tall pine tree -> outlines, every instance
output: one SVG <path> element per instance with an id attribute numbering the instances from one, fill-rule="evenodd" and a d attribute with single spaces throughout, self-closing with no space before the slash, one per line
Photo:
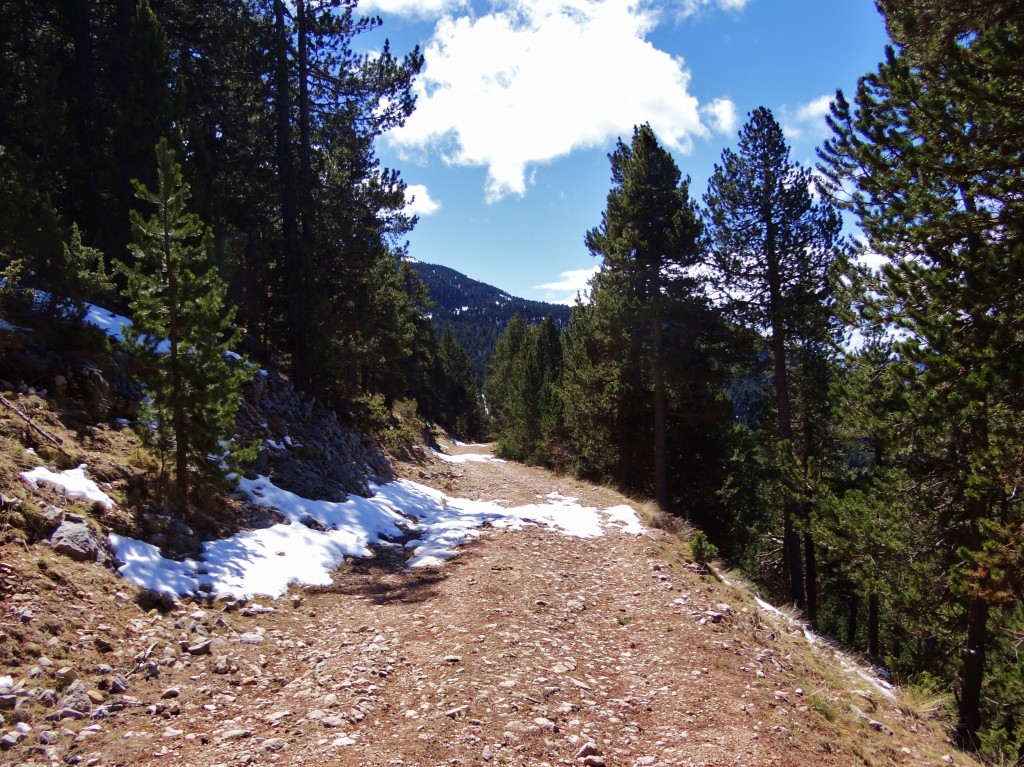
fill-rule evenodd
<path id="1" fill-rule="evenodd" d="M 805 573 L 797 523 L 807 514 L 802 496 L 807 465 L 815 447 L 802 437 L 800 424 L 813 422 L 807 410 L 803 419 L 795 410 L 797 389 L 794 382 L 797 352 L 814 357 L 828 337 L 828 313 L 822 309 L 830 294 L 829 270 L 839 251 L 841 222 L 837 209 L 826 201 L 817 202 L 812 195 L 812 173 L 792 161 L 781 129 L 771 112 L 763 107 L 754 110 L 740 132 L 738 150 L 726 149 L 714 171 L 704 199 L 708 210 L 709 260 L 713 283 L 731 316 L 745 326 L 766 331 L 772 361 L 776 433 L 783 465 L 778 468 L 787 477 L 783 515 L 784 560 L 789 568 L 791 600 L 814 620 L 815 575 L 812 567 Z M 813 541 L 807 536 L 804 542 L 809 563 L 813 564 Z M 811 389 L 804 387 L 805 409 L 810 405 Z"/>
<path id="2" fill-rule="evenodd" d="M 878 332 L 896 332 L 895 359 L 887 364 L 897 369 L 910 398 L 900 445 L 915 481 L 907 503 L 934 530 L 945 531 L 927 558 L 931 579 L 946 590 L 948 605 L 942 611 L 941 633 L 960 643 L 955 691 L 958 709 L 957 740 L 963 747 L 978 748 L 987 740 L 1004 755 L 1024 752 L 1019 703 L 1005 703 L 1020 693 L 1019 661 L 1016 675 L 996 675 L 991 671 L 1009 658 L 1010 626 L 1021 624 L 1020 600 L 1011 596 L 1024 528 L 1024 508 L 1018 496 L 1024 473 L 1019 445 L 1024 423 L 1024 367 L 1018 352 L 1024 332 L 1024 209 L 1024 179 L 1020 164 L 1023 20 L 1015 3 L 996 2 L 964 8 L 945 2 L 914 3 L 916 17 L 886 1 L 890 30 L 905 47 L 889 50 L 878 71 L 860 80 L 854 106 L 838 93 L 830 116 L 834 134 L 821 153 L 833 191 L 856 213 L 874 251 L 888 256 L 872 307 Z"/>

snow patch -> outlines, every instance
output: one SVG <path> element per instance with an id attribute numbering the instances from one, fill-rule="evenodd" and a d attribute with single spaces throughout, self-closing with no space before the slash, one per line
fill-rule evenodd
<path id="1" fill-rule="evenodd" d="M 306 499 L 277 487 L 262 475 L 254 480 L 242 479 L 237 488 L 258 505 L 278 509 L 288 521 L 265 529 L 244 531 L 231 538 L 203 543 L 203 551 L 196 560 L 175 561 L 164 558 L 154 546 L 130 538 L 109 536 L 116 558 L 125 563 L 118 571 L 138 586 L 163 593 L 250 596 L 258 593 L 278 597 L 293 583 L 304 585 L 327 585 L 345 557 L 369 557 L 373 545 L 391 545 L 411 534 L 415 536 L 404 545 L 412 552 L 408 567 L 438 566 L 457 554 L 455 548 L 477 537 L 484 525 L 505 529 L 520 529 L 527 525 L 544 525 L 565 535 L 597 538 L 609 530 L 629 534 L 645 533 L 635 512 L 625 505 L 602 510 L 568 501 L 503 508 L 496 503 L 452 498 L 439 491 L 404 479 L 374 487 L 375 495 L 369 499 L 353 496 L 344 503 Z"/>
<path id="2" fill-rule="evenodd" d="M 107 508 L 113 507 L 115 503 L 108 495 L 101 490 L 95 482 L 87 478 L 85 474 L 86 464 L 81 464 L 78 468 L 55 473 L 43 467 L 37 467 L 29 471 L 21 472 L 21 476 L 35 488 L 40 480 L 60 487 L 67 495 L 83 499 L 87 501 L 100 503 Z"/>

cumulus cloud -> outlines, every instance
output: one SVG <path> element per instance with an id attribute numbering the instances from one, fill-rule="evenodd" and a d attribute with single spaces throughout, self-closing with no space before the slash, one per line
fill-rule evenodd
<path id="1" fill-rule="evenodd" d="M 824 118 L 829 112 L 830 104 L 833 99 L 833 95 L 823 95 L 803 104 L 799 105 L 796 109 L 782 108 L 782 127 L 787 137 L 792 140 L 804 138 L 819 139 L 827 135 L 828 129 Z"/>
<path id="2" fill-rule="evenodd" d="M 441 207 L 440 203 L 432 199 L 426 186 L 418 184 L 411 184 L 406 186 L 405 191 L 406 204 L 405 212 L 409 214 L 428 216 L 438 211 Z"/>
<path id="3" fill-rule="evenodd" d="M 468 5 L 467 0 L 360 0 L 358 11 L 365 15 L 384 13 L 419 19 L 439 17 L 444 14 Z"/>
<path id="4" fill-rule="evenodd" d="M 675 151 L 688 153 L 695 138 L 709 137 L 698 100 L 689 93 L 690 74 L 682 60 L 654 47 L 645 37 L 659 22 L 658 14 L 647 5 L 633 0 L 507 0 L 488 15 L 441 18 L 425 51 L 426 66 L 418 83 L 418 108 L 403 127 L 388 134 L 388 143 L 408 160 L 435 151 L 449 164 L 487 168 L 486 197 L 491 203 L 511 194 L 523 196 L 529 184 L 530 171 L 580 148 L 607 147 L 617 136 L 630 136 L 634 125 L 649 121 L 664 145 Z M 727 99 L 709 104 L 703 115 L 714 129 L 723 129 L 731 118 Z M 718 4 L 736 5 L 740 0 L 718 0 Z"/>
<path id="5" fill-rule="evenodd" d="M 731 135 L 737 130 L 739 121 L 735 104 L 729 98 L 719 98 L 701 107 L 701 114 L 705 116 L 711 128 L 719 133 Z"/>
<path id="6" fill-rule="evenodd" d="M 561 273 L 559 280 L 534 286 L 535 290 L 547 291 L 546 299 L 550 302 L 570 305 L 575 302 L 577 294 L 581 294 L 585 299 L 589 294 L 589 281 L 599 269 L 599 265 L 591 268 L 565 271 Z"/>

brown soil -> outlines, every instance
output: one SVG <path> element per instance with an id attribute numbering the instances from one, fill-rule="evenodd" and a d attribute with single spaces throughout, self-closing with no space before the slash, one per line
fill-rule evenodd
<path id="1" fill-rule="evenodd" d="M 746 594 L 695 568 L 678 536 L 653 527 L 643 537 L 611 531 L 599 539 L 570 538 L 539 527 L 516 532 L 487 530 L 444 568 L 405 572 L 400 552 L 385 546 L 376 560 L 348 563 L 330 588 L 294 592 L 278 601 L 256 600 L 274 611 L 246 615 L 241 605 L 189 603 L 165 614 L 140 609 L 131 588 L 102 568 L 59 559 L 42 545 L 0 547 L 0 672 L 28 688 L 61 690 L 75 674 L 92 690 L 96 705 L 114 708 L 107 717 L 47 720 L 57 709 L 34 700 L 3 712 L 2 736 L 23 722 L 21 740 L 0 753 L 0 764 L 196 765 L 589 765 L 934 765 L 970 762 L 947 746 L 940 725 L 888 700 L 863 679 L 840 670 L 828 651 L 811 651 L 798 626 L 761 612 Z M 455 495 L 522 504 L 554 491 L 600 507 L 629 502 L 614 492 L 511 463 L 448 464 L 429 460 L 400 468 L 407 477 Z M 127 693 L 111 695 L 99 663 L 128 676 Z M 208 655 L 187 652 L 208 635 L 215 640 Z"/>

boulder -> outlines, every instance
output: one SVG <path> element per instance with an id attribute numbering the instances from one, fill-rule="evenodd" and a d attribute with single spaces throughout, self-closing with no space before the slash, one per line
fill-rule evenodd
<path id="1" fill-rule="evenodd" d="M 113 560 L 112 552 L 106 540 L 96 532 L 86 523 L 65 519 L 50 536 L 50 543 L 55 552 L 61 553 L 78 561 L 91 561 L 109 566 Z"/>

